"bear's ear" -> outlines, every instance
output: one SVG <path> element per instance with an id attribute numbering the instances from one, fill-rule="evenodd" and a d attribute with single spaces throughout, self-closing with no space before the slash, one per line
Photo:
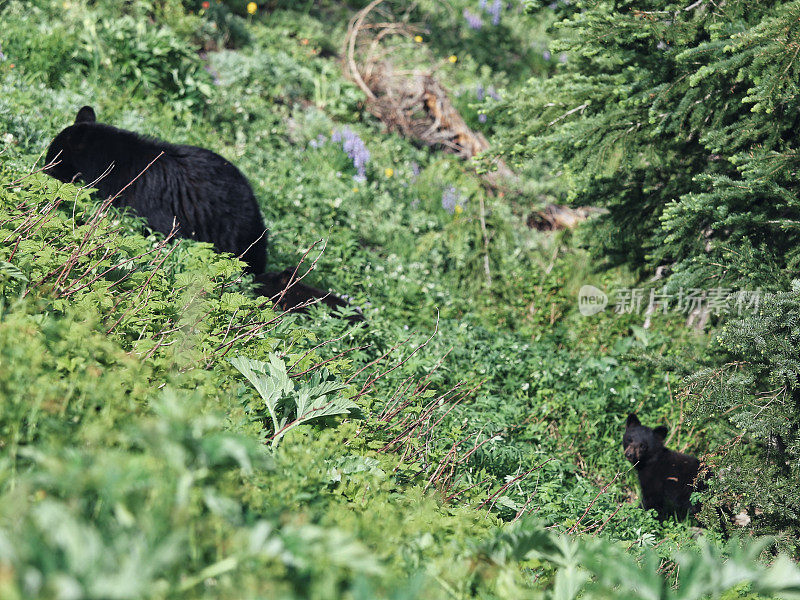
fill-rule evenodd
<path id="1" fill-rule="evenodd" d="M 661 439 L 662 443 L 666 439 L 668 432 L 668 428 L 662 425 L 654 428 L 653 431 L 655 436 Z"/>
<path id="2" fill-rule="evenodd" d="M 83 106 L 78 112 L 75 120 L 75 124 L 82 123 L 92 123 L 96 122 L 96 116 L 94 110 L 89 106 Z"/>
<path id="3" fill-rule="evenodd" d="M 641 424 L 638 418 L 635 414 L 629 414 L 626 423 L 626 427 L 637 426 L 641 425 Z"/>

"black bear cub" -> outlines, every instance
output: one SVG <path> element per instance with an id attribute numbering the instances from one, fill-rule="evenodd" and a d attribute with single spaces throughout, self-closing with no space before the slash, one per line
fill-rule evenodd
<path id="1" fill-rule="evenodd" d="M 97 122 L 94 110 L 87 105 L 78 112 L 74 123 L 56 135 L 47 152 L 45 173 L 63 182 L 82 181 L 96 188 L 102 198 L 114 197 L 113 206 L 132 208 L 154 230 L 168 235 L 175 227 L 177 236 L 212 243 L 219 251 L 231 253 L 241 258 L 261 286 L 260 292 L 271 297 L 280 292 L 290 279 L 284 271 L 265 274 L 267 241 L 266 228 L 251 186 L 240 170 L 221 156 L 209 150 L 192 146 L 172 144 Z M 318 299 L 333 308 L 350 306 L 343 299 L 296 281 L 282 296 L 281 303 L 288 311 Z M 358 321 L 363 317 L 359 314 L 349 319 Z"/>
<path id="2" fill-rule="evenodd" d="M 698 488 L 695 482 L 700 464 L 697 458 L 668 449 L 664 445 L 668 429 L 663 426 L 651 428 L 642 425 L 635 414 L 629 414 L 622 442 L 625 456 L 636 468 L 642 492 L 642 506 L 645 510 L 655 509 L 661 521 L 672 515 L 682 520 L 689 514 L 695 514 L 700 508 L 690 502 L 690 497 L 693 492 L 702 488 L 702 482 Z"/>

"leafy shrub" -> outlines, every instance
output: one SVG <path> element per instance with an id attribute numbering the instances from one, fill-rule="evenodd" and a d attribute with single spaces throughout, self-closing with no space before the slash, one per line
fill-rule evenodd
<path id="1" fill-rule="evenodd" d="M 577 598 L 602 599 L 657 598 L 691 600 L 720 596 L 723 592 L 740 587 L 742 583 L 750 583 L 753 591 L 789 598 L 796 597 L 800 583 L 798 567 L 783 556 L 768 570 L 756 566 L 758 554 L 765 544 L 754 544 L 745 549 L 732 544 L 726 550 L 725 566 L 720 568 L 721 550 L 701 539 L 699 552 L 682 552 L 676 559 L 675 568 L 685 575 L 669 587 L 662 574 L 663 566 L 653 553 L 649 554 L 640 562 L 622 547 L 600 539 L 571 540 L 567 537 L 558 537 L 523 522 L 507 528 L 479 546 L 480 556 L 488 563 L 500 569 L 523 559 L 533 565 L 534 573 L 546 573 L 552 584 L 551 589 L 539 597 L 571 599 Z M 524 593 L 521 587 L 507 591 L 518 594 Z M 511 586 L 518 582 L 508 578 Z"/>
<path id="2" fill-rule="evenodd" d="M 91 73 L 99 73 L 114 65 L 115 83 L 130 93 L 146 95 L 153 94 L 163 101 L 171 101 L 183 110 L 202 109 L 211 93 L 211 76 L 204 70 L 200 59 L 194 51 L 179 41 L 168 27 L 148 25 L 128 15 L 113 19 L 101 19 L 96 23 L 85 21 L 75 58 Z"/>
<path id="3" fill-rule="evenodd" d="M 224 3 L 216 1 L 209 3 L 208 9 L 202 8 L 204 3 L 196 2 L 196 9 L 203 15 L 204 19 L 199 29 L 195 34 L 203 40 L 203 45 L 206 50 L 214 50 L 226 48 L 241 48 L 250 43 L 251 37 L 243 19 L 232 12 L 228 5 L 233 3 Z M 245 7 L 239 12 L 246 14 Z"/>
<path id="4" fill-rule="evenodd" d="M 272 423 L 271 437 L 273 446 L 292 428 L 308 421 L 333 415 L 348 414 L 358 406 L 347 398 L 335 396 L 329 400 L 328 396 L 343 389 L 344 385 L 335 381 L 325 381 L 329 374 L 325 371 L 314 373 L 309 382 L 296 390 L 294 384 L 289 377 L 285 363 L 276 354 L 270 354 L 268 363 L 242 357 L 238 357 L 229 360 L 254 386 L 262 398 L 268 415 Z"/>
<path id="5" fill-rule="evenodd" d="M 57 88 L 62 85 L 65 77 L 73 68 L 74 50 L 80 37 L 77 31 L 61 26 L 53 11 L 33 3 L 13 1 L 0 2 L 0 10 L 4 23 L 4 34 L 2 42 L 2 52 L 8 58 L 8 63 L 24 70 L 30 80 L 46 83 L 48 87 Z M 9 65 L 0 63 L 1 68 Z M 35 28 L 35 33 L 31 32 L 31 27 Z"/>

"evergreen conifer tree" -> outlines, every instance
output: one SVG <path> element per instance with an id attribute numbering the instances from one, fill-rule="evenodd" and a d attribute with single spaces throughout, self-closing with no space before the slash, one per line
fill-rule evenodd
<path id="1" fill-rule="evenodd" d="M 577 205 L 597 205 L 607 210 L 589 224 L 588 244 L 599 261 L 606 265 L 623 264 L 651 272 L 657 266 L 668 265 L 667 290 L 723 288 L 777 292 L 753 316 L 725 326 L 718 337 L 721 368 L 699 372 L 694 379 L 705 383 L 696 416 L 726 419 L 733 431 L 712 482 L 719 504 L 751 509 L 757 531 L 785 534 L 789 544 L 800 549 L 800 328 L 800 286 L 787 291 L 800 263 L 800 153 L 800 2 L 732 0 L 722 3 L 702 0 L 682 2 L 625 0 L 608 1 L 586 0 L 570 4 L 556 30 L 559 51 L 567 52 L 568 61 L 552 79 L 532 80 L 523 96 L 510 100 L 505 116 L 509 131 L 503 145 L 506 159 L 517 164 L 543 156 L 554 157 Z"/>

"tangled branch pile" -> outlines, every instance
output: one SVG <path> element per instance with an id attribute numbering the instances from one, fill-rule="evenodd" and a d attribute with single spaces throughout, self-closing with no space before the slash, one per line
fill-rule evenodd
<path id="1" fill-rule="evenodd" d="M 346 73 L 364 92 L 368 98 L 367 109 L 391 130 L 429 146 L 438 147 L 468 159 L 487 149 L 489 144 L 483 135 L 470 129 L 450 101 L 447 92 L 434 76 L 435 68 L 425 71 L 419 69 L 397 70 L 387 55 L 391 50 L 382 42 L 393 35 L 411 39 L 422 30 L 409 22 L 409 8 L 397 18 L 382 0 L 374 0 L 350 20 L 345 41 Z"/>
<path id="2" fill-rule="evenodd" d="M 386 41 L 397 36 L 410 40 L 422 32 L 422 28 L 410 22 L 410 13 L 415 3 L 406 3 L 403 14 L 394 14 L 387 0 L 373 0 L 351 19 L 345 39 L 345 74 L 360 87 L 367 97 L 367 109 L 391 130 L 424 145 L 442 149 L 467 160 L 487 150 L 490 145 L 483 134 L 471 130 L 450 100 L 446 89 L 435 77 L 436 65 L 424 70 L 419 68 L 405 69 L 397 67 L 389 57 L 393 47 Z M 530 214 L 528 226 L 544 230 L 571 228 L 589 216 L 586 210 L 548 204 L 546 209 Z M 506 179 L 515 178 L 514 174 L 499 158 L 496 162 L 496 171 L 488 173 L 484 180 L 492 187 L 498 186 L 498 176 Z"/>

